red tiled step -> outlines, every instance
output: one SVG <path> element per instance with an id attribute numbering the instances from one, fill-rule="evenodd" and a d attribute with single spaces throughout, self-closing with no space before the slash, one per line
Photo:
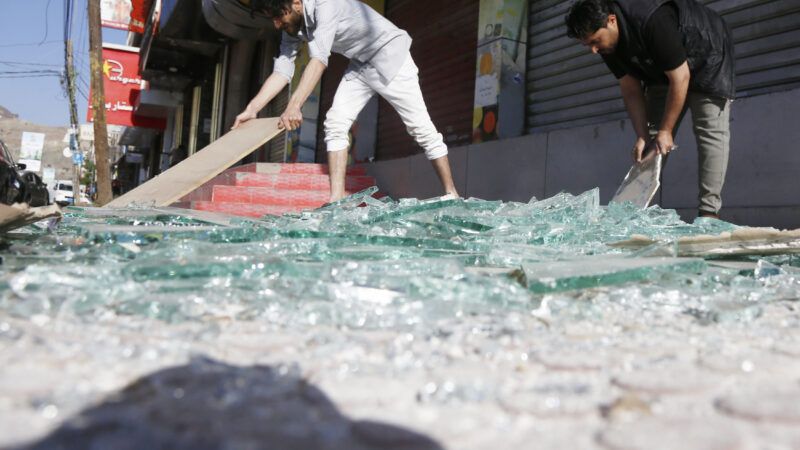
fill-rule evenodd
<path id="1" fill-rule="evenodd" d="M 288 205 L 271 205 L 240 203 L 223 203 L 207 201 L 197 201 L 191 203 L 191 208 L 196 210 L 209 211 L 233 215 L 258 218 L 267 214 L 276 215 L 281 215 L 287 213 L 301 211 L 306 208 Z"/>
<path id="2" fill-rule="evenodd" d="M 213 189 L 215 185 L 234 185 L 237 173 L 228 171 L 221 174 L 213 178 L 180 199 L 180 202 L 185 203 L 195 201 L 206 201 L 212 199 Z"/>
<path id="3" fill-rule="evenodd" d="M 282 173 L 276 174 L 252 173 L 247 172 L 243 173 L 232 173 L 231 181 L 234 186 L 261 187 L 268 187 L 276 189 L 297 189 L 320 190 L 328 191 L 330 182 L 328 175 L 312 174 L 286 174 Z M 347 190 L 354 191 L 359 191 L 375 185 L 376 183 L 375 178 L 368 176 L 347 176 L 345 179 L 345 186 Z M 217 185 L 232 183 L 217 182 Z"/>
<path id="4" fill-rule="evenodd" d="M 266 187 L 249 187 L 217 185 L 213 187 L 211 201 L 216 202 L 224 202 L 245 203 L 279 205 L 294 205 L 302 207 L 318 207 L 327 202 L 330 197 L 330 192 L 327 188 L 323 190 L 291 189 L 277 189 Z M 354 192 L 346 192 L 347 196 Z"/>
<path id="5" fill-rule="evenodd" d="M 245 172 L 224 172 L 180 199 L 181 202 L 202 201 L 211 201 L 215 186 L 269 187 L 274 189 L 311 190 L 321 190 L 329 193 L 329 179 L 328 175 L 306 174 L 268 174 Z M 347 176 L 345 180 L 345 189 L 351 192 L 358 192 L 376 184 L 375 178 L 367 176 Z"/>
<path id="6" fill-rule="evenodd" d="M 288 163 L 284 164 L 274 163 L 250 163 L 231 168 L 229 171 L 244 172 L 278 174 L 276 173 L 287 174 L 307 174 L 328 175 L 328 166 L 325 164 L 301 163 Z M 356 166 L 348 166 L 346 171 L 347 175 L 366 175 L 366 168 L 360 164 Z"/>

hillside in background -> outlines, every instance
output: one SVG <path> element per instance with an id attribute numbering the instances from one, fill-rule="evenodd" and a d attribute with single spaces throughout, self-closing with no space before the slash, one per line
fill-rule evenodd
<path id="1" fill-rule="evenodd" d="M 63 141 L 69 127 L 55 127 L 35 124 L 21 119 L 17 115 L 0 105 L 0 137 L 10 150 L 14 158 L 18 160 L 22 139 L 22 132 L 45 133 L 45 140 L 42 157 L 42 168 L 49 167 L 55 168 L 55 179 L 72 179 L 72 160 L 63 155 L 63 149 L 69 145 Z M 39 174 L 43 174 L 40 169 Z"/>
<path id="2" fill-rule="evenodd" d="M 18 115 L 13 113 L 1 105 L 0 106 L 0 119 L 7 118 L 14 118 L 14 119 L 18 118 Z"/>

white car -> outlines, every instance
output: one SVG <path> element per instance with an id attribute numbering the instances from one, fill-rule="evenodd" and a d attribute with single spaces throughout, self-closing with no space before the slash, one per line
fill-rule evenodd
<path id="1" fill-rule="evenodd" d="M 61 206 L 71 205 L 75 204 L 74 200 L 73 185 L 71 180 L 55 180 L 52 189 L 50 193 L 50 197 L 53 201 Z M 80 192 L 79 205 L 93 205 L 86 193 L 86 189 L 85 185 L 80 185 Z"/>
<path id="2" fill-rule="evenodd" d="M 70 205 L 74 203 L 73 185 L 71 181 L 61 180 L 56 180 L 51 197 L 54 202 L 62 206 L 66 205 Z"/>

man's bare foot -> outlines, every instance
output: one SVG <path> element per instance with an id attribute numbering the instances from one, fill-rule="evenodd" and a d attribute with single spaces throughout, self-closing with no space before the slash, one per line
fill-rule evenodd
<path id="1" fill-rule="evenodd" d="M 342 193 L 338 193 L 334 194 L 332 193 L 329 200 L 329 203 L 333 203 L 338 201 L 344 198 L 346 196 Z"/>
<path id="2" fill-rule="evenodd" d="M 441 197 L 442 200 L 449 200 L 456 199 L 460 198 L 459 194 L 455 191 L 451 191 L 453 192 L 448 192 Z"/>

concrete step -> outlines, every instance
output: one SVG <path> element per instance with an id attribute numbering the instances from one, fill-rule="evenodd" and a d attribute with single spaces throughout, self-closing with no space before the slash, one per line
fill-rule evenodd
<path id="1" fill-rule="evenodd" d="M 274 215 L 280 215 L 293 212 L 299 212 L 306 208 L 289 205 L 269 205 L 245 203 L 222 202 L 200 201 L 191 202 L 191 209 L 214 212 L 239 216 L 259 218 L 267 214 Z"/>
<path id="2" fill-rule="evenodd" d="M 233 167 L 227 171 L 273 174 L 282 173 L 307 174 L 328 175 L 328 166 L 325 164 L 301 163 L 288 163 L 284 164 L 276 163 L 251 163 Z M 354 166 L 347 166 L 346 175 L 367 175 L 366 168 L 362 165 L 356 165 Z"/>

